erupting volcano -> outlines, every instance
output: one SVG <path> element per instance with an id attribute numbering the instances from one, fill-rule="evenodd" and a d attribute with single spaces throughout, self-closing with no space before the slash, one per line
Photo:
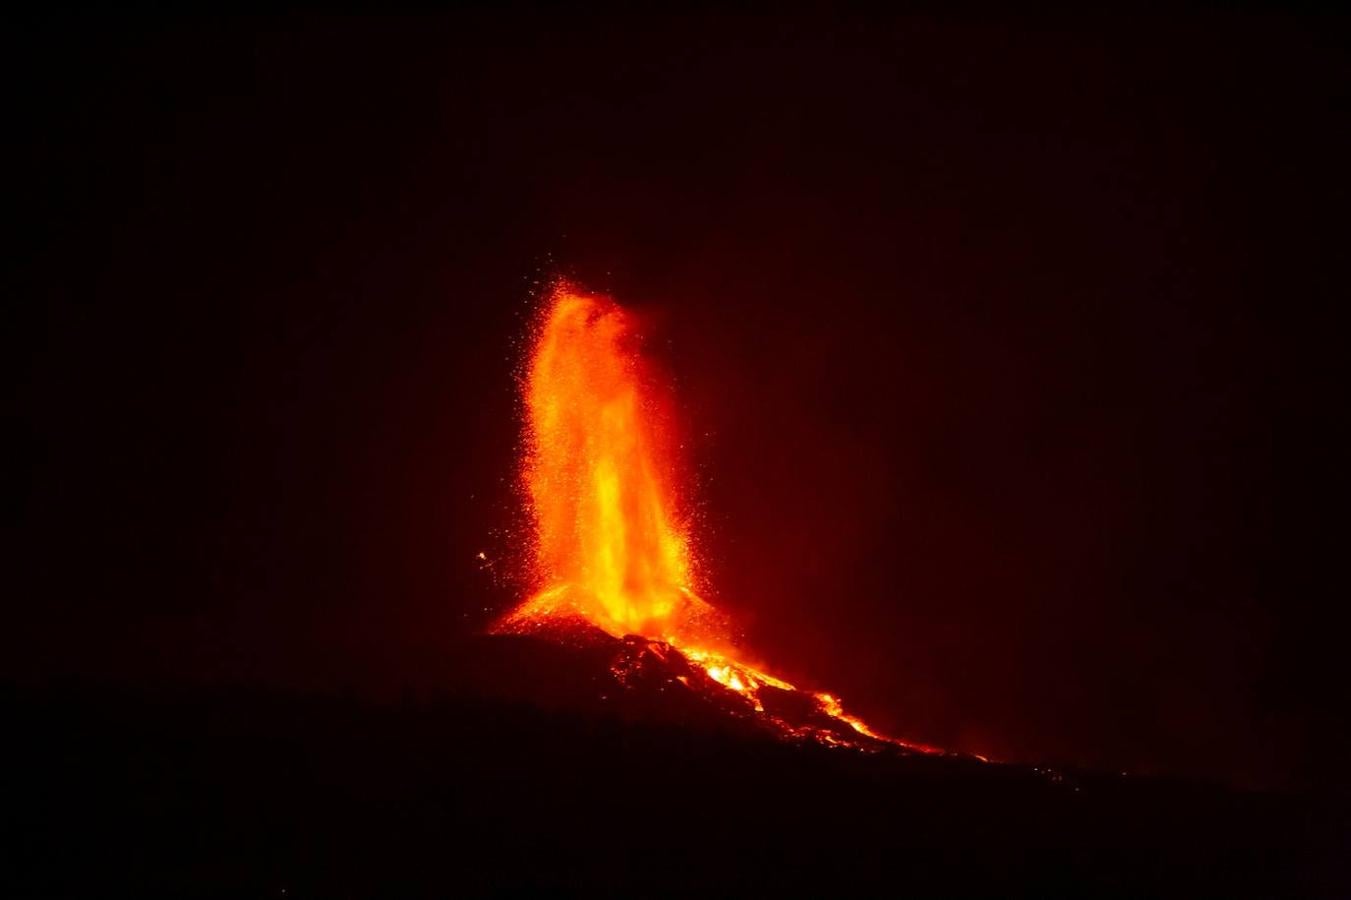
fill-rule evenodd
<path id="1" fill-rule="evenodd" d="M 730 621 L 698 595 L 689 519 L 682 507 L 671 405 L 653 366 L 643 359 L 636 317 L 608 298 L 586 294 L 566 283 L 557 284 L 538 321 L 523 383 L 526 441 L 521 476 L 534 527 L 533 595 L 494 626 L 499 633 L 534 634 L 570 639 L 602 632 L 617 641 L 610 672 L 625 687 L 647 682 L 698 693 L 728 710 L 757 720 L 782 737 L 875 749 L 887 745 L 930 754 L 939 750 L 880 735 L 848 713 L 831 694 L 807 692 L 746 662 L 735 645 Z"/>

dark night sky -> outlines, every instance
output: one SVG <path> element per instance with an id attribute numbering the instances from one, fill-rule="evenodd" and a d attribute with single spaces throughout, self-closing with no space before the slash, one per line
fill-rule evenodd
<path id="1" fill-rule="evenodd" d="M 560 271 L 654 314 L 653 349 L 674 378 L 687 421 L 711 599 L 741 616 L 751 647 L 783 673 L 836 691 L 877 723 L 917 739 L 1002 757 L 1296 784 L 1330 779 L 1345 735 L 1335 714 L 1338 595 L 1334 588 L 1330 422 L 1345 403 L 1331 379 L 1342 350 L 1334 306 L 1344 295 L 1348 66 L 1342 21 L 1251 15 L 1088 21 L 548 17 L 30 22 L 9 34 L 19 262 L 11 321 L 19 522 L 8 543 L 17 583 L 4 604 L 3 677 L 263 682 L 342 688 L 437 680 L 439 663 L 518 596 L 507 572 L 520 547 L 513 491 L 518 344 L 539 279 Z"/>

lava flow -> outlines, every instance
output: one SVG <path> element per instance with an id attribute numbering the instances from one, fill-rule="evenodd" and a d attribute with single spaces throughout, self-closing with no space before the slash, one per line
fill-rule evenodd
<path id="1" fill-rule="evenodd" d="M 641 356 L 634 316 L 607 298 L 585 294 L 560 282 L 540 318 L 522 388 L 528 435 L 521 476 L 535 526 L 534 573 L 537 592 L 495 626 L 498 632 L 566 635 L 593 627 L 621 640 L 621 650 L 610 671 L 623 684 L 645 667 L 657 666 L 667 682 L 692 690 L 731 696 L 740 710 L 784 736 L 817 740 L 830 745 L 875 746 L 883 743 L 930 754 L 938 750 L 879 735 L 828 694 L 806 692 L 745 662 L 734 646 L 729 621 L 697 594 L 688 520 L 682 517 L 670 405 L 653 370 Z"/>

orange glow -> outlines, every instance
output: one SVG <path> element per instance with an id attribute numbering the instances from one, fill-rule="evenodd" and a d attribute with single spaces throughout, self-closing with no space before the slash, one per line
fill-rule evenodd
<path id="1" fill-rule="evenodd" d="M 768 724 L 788 736 L 812 738 L 833 746 L 885 742 L 924 752 L 938 751 L 881 736 L 850 714 L 830 694 L 807 694 L 822 726 L 790 724 L 765 709 L 773 692 L 803 694 L 795 686 L 740 661 L 727 620 L 696 594 L 688 520 L 681 513 L 670 406 L 651 367 L 641 356 L 635 317 L 607 298 L 589 295 L 560 282 L 541 317 L 522 386 L 528 436 L 521 477 L 535 525 L 534 570 L 536 593 L 496 625 L 498 631 L 525 632 L 581 620 L 618 638 L 634 635 L 668 646 L 711 679 L 708 689 L 731 691 Z M 682 675 L 677 680 L 692 691 L 698 686 Z"/>
<path id="2" fill-rule="evenodd" d="M 633 634 L 670 640 L 709 610 L 692 594 L 691 555 L 685 526 L 679 521 L 671 477 L 674 466 L 663 424 L 669 417 L 638 353 L 632 316 L 610 301 L 559 287 L 541 326 L 527 372 L 524 395 L 529 438 L 523 476 L 536 527 L 535 567 L 542 589 L 536 600 L 543 607 L 566 606 L 616 637 Z"/>

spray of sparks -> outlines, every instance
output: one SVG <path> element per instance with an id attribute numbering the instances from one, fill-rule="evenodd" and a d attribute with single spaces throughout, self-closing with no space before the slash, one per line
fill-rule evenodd
<path id="1" fill-rule="evenodd" d="M 697 595 L 688 519 L 683 518 L 671 406 L 653 369 L 641 355 L 635 317 L 607 298 L 588 295 L 562 282 L 556 285 L 538 323 L 523 384 L 527 439 L 521 475 L 536 531 L 533 564 L 536 592 L 495 626 L 498 632 L 533 633 L 587 624 L 631 643 L 637 637 L 664 660 L 678 653 L 682 669 L 695 671 L 701 685 L 682 675 L 677 679 L 688 688 L 721 690 L 780 734 L 834 745 L 873 746 L 884 743 L 931 754 L 935 749 L 882 736 L 845 710 L 831 694 L 806 692 L 745 662 L 735 646 L 729 620 Z M 792 722 L 776 713 L 775 699 L 786 695 L 807 698 L 818 726 Z M 618 661 L 612 671 L 622 682 L 627 665 Z"/>

